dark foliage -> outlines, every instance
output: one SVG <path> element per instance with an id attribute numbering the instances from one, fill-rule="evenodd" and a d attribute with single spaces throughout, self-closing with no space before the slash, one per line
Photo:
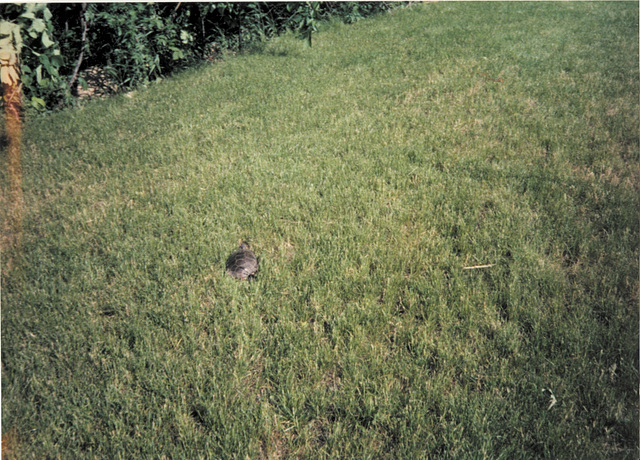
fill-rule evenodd
<path id="1" fill-rule="evenodd" d="M 311 45 L 311 39 L 319 21 L 337 17 L 347 23 L 387 10 L 396 5 L 384 2 L 347 2 L 231 3 L 128 3 L 50 4 L 35 8 L 27 4 L 1 5 L 3 19 L 21 24 L 25 43 L 22 59 L 24 91 L 30 106 L 40 109 L 60 107 L 72 103 L 77 93 L 77 86 L 87 84 L 79 75 L 79 71 L 95 67 L 109 80 L 113 90 L 125 90 L 157 79 L 204 61 L 216 59 L 224 50 L 239 52 L 251 49 L 255 44 L 288 30 L 296 32 Z"/>

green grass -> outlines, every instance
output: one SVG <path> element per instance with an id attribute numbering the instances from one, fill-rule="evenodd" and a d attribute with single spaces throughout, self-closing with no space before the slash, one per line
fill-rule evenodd
<path id="1" fill-rule="evenodd" d="M 17 458 L 536 458 L 638 458 L 638 7 L 632 3 L 469 3 L 416 5 L 349 26 L 327 23 L 309 47 L 289 35 L 273 40 L 256 53 L 236 56 L 131 93 L 28 122 L 23 153 L 26 212 L 22 251 L 3 255 L 13 266 L 2 277 L 2 431 Z M 260 256 L 261 268 L 255 283 L 240 282 L 225 275 L 224 259 L 245 238 Z M 464 270 L 480 264 L 496 264 L 490 268 Z"/>

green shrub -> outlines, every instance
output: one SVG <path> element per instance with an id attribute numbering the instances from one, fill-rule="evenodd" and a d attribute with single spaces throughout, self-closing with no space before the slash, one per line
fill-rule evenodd
<path id="1" fill-rule="evenodd" d="M 383 2 L 346 2 L 228 3 L 100 3 L 78 4 L 17 4 L 0 6 L 2 17 L 21 26 L 25 47 L 22 55 L 24 92 L 32 108 L 43 110 L 63 106 L 72 103 L 76 85 L 87 83 L 77 76 L 79 70 L 98 66 L 106 73 L 113 87 L 124 90 L 152 81 L 216 56 L 226 49 L 236 52 L 243 51 L 287 30 L 294 31 L 309 43 L 319 21 L 331 18 L 339 18 L 348 23 L 391 8 L 391 4 Z"/>
<path id="2" fill-rule="evenodd" d="M 28 4 L 13 4 L 3 5 L 4 9 L 2 17 L 20 26 L 22 35 L 21 77 L 24 91 L 27 96 L 27 104 L 36 109 L 43 109 L 47 106 L 51 106 L 67 100 L 68 94 L 66 80 L 59 70 L 63 67 L 64 59 L 57 44 L 53 39 L 55 34 L 52 11 L 44 4 Z"/>

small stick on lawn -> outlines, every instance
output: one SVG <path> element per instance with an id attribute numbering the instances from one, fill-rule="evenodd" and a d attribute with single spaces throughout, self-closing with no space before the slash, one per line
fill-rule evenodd
<path id="1" fill-rule="evenodd" d="M 480 265 L 472 266 L 462 267 L 463 270 L 478 269 L 489 268 L 494 266 L 497 264 L 486 264 L 484 265 Z"/>

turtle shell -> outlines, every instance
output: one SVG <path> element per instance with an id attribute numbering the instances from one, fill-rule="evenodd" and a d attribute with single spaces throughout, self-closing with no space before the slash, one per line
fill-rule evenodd
<path id="1" fill-rule="evenodd" d="M 226 270 L 228 275 L 240 279 L 246 279 L 254 276 L 258 269 L 258 261 L 254 252 L 250 250 L 248 244 L 243 242 L 238 249 L 229 256 L 226 263 Z"/>

